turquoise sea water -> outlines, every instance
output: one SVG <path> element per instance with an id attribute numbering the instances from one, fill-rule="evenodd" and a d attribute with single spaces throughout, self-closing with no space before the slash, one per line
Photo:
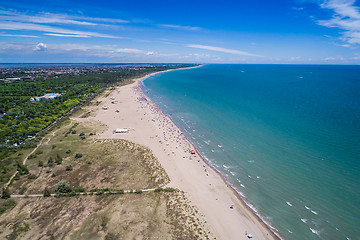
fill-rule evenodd
<path id="1" fill-rule="evenodd" d="M 225 175 L 238 191 L 248 199 L 248 203 L 286 239 L 360 239 L 360 66 L 265 65 L 206 65 L 200 68 L 174 71 L 160 74 L 145 80 L 142 87 L 149 97 L 163 109 L 185 133 L 208 161 Z"/>

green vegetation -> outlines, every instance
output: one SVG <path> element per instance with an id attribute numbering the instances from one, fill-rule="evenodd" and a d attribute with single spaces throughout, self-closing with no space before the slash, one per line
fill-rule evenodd
<path id="1" fill-rule="evenodd" d="M 40 161 L 38 161 L 38 166 L 41 167 L 43 167 L 44 166 L 43 161 L 38 160 Z"/>
<path id="2" fill-rule="evenodd" d="M 7 210 L 13 208 L 16 204 L 16 202 L 12 199 L 7 199 L 1 202 L 0 203 L 0 215 L 4 213 Z"/>
<path id="3" fill-rule="evenodd" d="M 17 232 L 26 232 L 30 229 L 29 224 L 25 223 L 22 223 L 24 224 L 19 226 L 15 228 L 14 229 L 15 234 Z"/>
<path id="4" fill-rule="evenodd" d="M 163 188 L 159 187 L 161 188 L 157 188 L 153 191 L 156 192 L 174 192 L 177 190 L 175 189 L 170 187 L 164 188 Z"/>
<path id="5" fill-rule="evenodd" d="M 59 165 L 61 164 L 63 160 L 61 156 L 58 154 L 57 153 L 55 162 Z"/>
<path id="6" fill-rule="evenodd" d="M 72 171 L 73 169 L 71 165 L 67 165 L 69 166 L 66 166 L 66 171 Z"/>
<path id="7" fill-rule="evenodd" d="M 59 182 L 55 190 L 56 193 L 68 193 L 72 191 L 72 189 L 68 183 L 66 182 L 60 181 L 62 182 Z"/>
<path id="8" fill-rule="evenodd" d="M 8 82 L 0 81 L 0 114 L 5 114 L 0 119 L 0 144 L 5 144 L 10 146 L 22 144 L 30 139 L 40 131 L 48 126 L 54 121 L 65 114 L 79 104 L 95 96 L 108 87 L 117 83 L 152 72 L 179 67 L 179 66 L 150 66 L 139 69 L 127 68 L 111 68 L 105 69 L 101 72 L 89 72 L 77 75 L 69 74 L 62 75 L 51 78 L 41 76 L 32 80 L 28 79 L 24 79 L 20 81 Z M 30 101 L 30 97 L 41 96 L 47 93 L 60 93 L 61 96 L 50 100 L 44 99 L 34 102 Z"/>
<path id="9" fill-rule="evenodd" d="M 11 197 L 11 194 L 9 189 L 8 188 L 4 188 L 3 186 L 2 191 L 1 199 L 2 198 L 3 199 L 7 199 Z"/>
<path id="10" fill-rule="evenodd" d="M 186 67 L 186 65 L 152 65 L 154 66 L 128 67 L 108 67 L 104 66 L 84 67 L 76 67 L 76 74 L 73 73 L 48 75 L 40 67 L 38 73 L 33 74 L 25 73 L 24 69 L 14 69 L 10 71 L 12 76 L 21 77 L 21 80 L 12 81 L 10 82 L 0 81 L 0 184 L 7 183 L 15 171 L 20 168 L 20 174 L 15 178 L 19 180 L 21 175 L 27 174 L 27 170 L 20 165 L 18 166 L 17 162 L 22 162 L 22 152 L 35 148 L 48 129 L 58 125 L 67 118 L 64 117 L 72 114 L 72 110 L 83 104 L 87 103 L 102 92 L 106 88 L 128 82 L 132 79 L 149 73 L 173 68 Z M 44 99 L 31 103 L 30 98 L 37 96 L 41 96 L 47 93 L 59 93 L 62 95 L 53 99 Z M 39 158 L 43 152 L 37 151 L 29 156 L 28 159 Z M 77 130 L 74 129 L 79 123 L 75 123 L 73 127 L 69 129 L 65 136 L 69 134 L 76 134 Z M 41 158 L 42 164 L 39 160 L 39 166 L 44 166 L 45 160 Z M 58 143 L 52 145 L 53 150 L 58 148 Z M 47 166 L 52 167 L 54 163 L 49 161 Z M 79 137 L 85 141 L 85 135 Z M 20 151 L 19 155 L 15 156 L 16 151 Z M 60 158 L 55 163 L 60 164 Z M 71 152 L 64 150 L 68 155 Z M 5 74 L 3 77 L 10 77 Z M 80 133 L 84 132 L 78 129 Z"/>
<path id="11" fill-rule="evenodd" d="M 50 197 L 51 195 L 50 190 L 46 188 L 44 190 L 43 196 L 46 197 Z"/>

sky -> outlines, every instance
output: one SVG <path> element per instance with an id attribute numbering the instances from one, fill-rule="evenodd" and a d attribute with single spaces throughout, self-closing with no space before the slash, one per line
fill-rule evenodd
<path id="1" fill-rule="evenodd" d="M 260 64 L 360 64 L 360 0 L 239 0 L 235 1 L 224 0 L 220 1 L 202 0 L 157 0 L 147 1 L 101 0 L 96 1 L 70 0 L 0 0 L 0 63 L 235 63 Z"/>

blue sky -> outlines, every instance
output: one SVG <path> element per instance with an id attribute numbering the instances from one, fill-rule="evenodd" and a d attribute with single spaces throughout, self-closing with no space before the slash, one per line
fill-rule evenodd
<path id="1" fill-rule="evenodd" d="M 360 0 L 291 0 L 213 1 L 207 0 L 127 1 L 119 0 L 113 1 L 49 0 L 17 1 L 1 0 L 0 5 L 0 62 L 53 62 L 57 63 L 98 62 L 104 63 L 140 62 L 233 63 L 338 64 L 360 64 Z"/>

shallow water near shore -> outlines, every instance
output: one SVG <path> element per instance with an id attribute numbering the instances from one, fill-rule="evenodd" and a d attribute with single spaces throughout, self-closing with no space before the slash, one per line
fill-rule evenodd
<path id="1" fill-rule="evenodd" d="M 260 214 L 287 239 L 359 239 L 360 231 L 360 147 L 360 66 L 267 65 L 207 65 L 199 68 L 181 70 L 158 74 L 143 81 L 142 86 L 144 91 L 184 132 L 208 161 L 226 176 L 239 192 L 244 195 Z"/>

